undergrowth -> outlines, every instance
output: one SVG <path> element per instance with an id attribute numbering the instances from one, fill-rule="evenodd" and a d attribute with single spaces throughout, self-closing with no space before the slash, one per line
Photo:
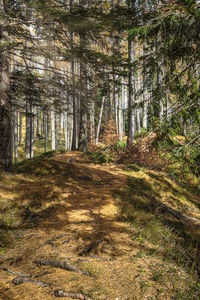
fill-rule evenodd
<path id="1" fill-rule="evenodd" d="M 200 259 L 200 229 L 198 225 L 186 223 L 167 211 L 163 211 L 163 198 L 167 207 L 171 205 L 171 201 L 176 190 L 176 209 L 181 207 L 184 203 L 185 191 L 160 175 L 159 177 L 152 171 L 148 172 L 144 169 L 135 165 L 129 165 L 126 172 L 128 175 L 127 185 L 122 187 L 115 194 L 117 198 L 121 214 L 119 221 L 125 221 L 129 223 L 132 229 L 132 238 L 139 249 L 135 257 L 144 261 L 149 258 L 155 259 L 159 261 L 157 267 L 152 266 L 152 280 L 156 283 L 161 284 L 164 288 L 159 299 L 164 299 L 168 294 L 167 288 L 169 281 L 173 288 L 173 299 L 199 299 L 200 295 L 200 279 L 199 275 Z M 180 276 L 183 271 L 188 275 L 184 277 L 184 282 L 180 283 Z M 193 205 L 193 199 L 188 196 L 188 209 L 190 204 Z M 198 201 L 197 200 L 196 207 L 199 213 Z"/>

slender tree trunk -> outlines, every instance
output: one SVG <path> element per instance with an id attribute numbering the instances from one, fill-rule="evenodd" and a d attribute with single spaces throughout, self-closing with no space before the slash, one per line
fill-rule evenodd
<path id="1" fill-rule="evenodd" d="M 80 119 L 79 138 L 79 145 L 78 147 L 79 151 L 83 151 L 85 154 L 87 151 L 87 111 L 86 102 L 87 88 L 85 85 L 85 88 L 81 89 L 80 92 Z M 82 82 L 83 82 L 85 78 L 86 81 L 85 71 L 83 66 L 81 63 L 80 68 L 80 75 L 81 81 L 80 86 L 82 86 Z"/>
<path id="2" fill-rule="evenodd" d="M 68 117 L 67 106 L 67 102 L 66 100 L 65 109 L 65 110 L 63 114 L 64 131 L 64 140 L 65 150 L 68 150 L 69 148 L 69 139 L 68 134 L 69 136 L 69 130 L 68 126 L 69 124 Z"/>
<path id="3" fill-rule="evenodd" d="M 20 111 L 19 116 L 19 145 L 21 145 L 22 139 L 22 114 Z"/>
<path id="4" fill-rule="evenodd" d="M 33 158 L 34 156 L 34 148 L 33 150 L 34 142 L 34 117 L 32 104 L 31 102 L 30 109 L 31 114 L 30 119 L 30 157 Z"/>
<path id="5" fill-rule="evenodd" d="M 39 133 L 40 135 L 39 131 L 40 125 L 39 115 L 39 113 L 37 110 L 36 121 L 36 137 L 39 138 Z"/>
<path id="6" fill-rule="evenodd" d="M 90 141 L 91 143 L 95 143 L 95 112 L 94 101 L 91 101 L 90 104 L 90 113 L 89 111 L 90 117 L 89 115 L 90 119 L 90 127 L 89 125 L 90 133 Z"/>
<path id="7" fill-rule="evenodd" d="M 119 140 L 122 141 L 123 133 L 123 117 L 122 102 L 122 89 L 121 92 L 118 97 L 118 128 Z"/>
<path id="8" fill-rule="evenodd" d="M 99 120 L 97 128 L 96 141 L 96 145 L 98 143 L 100 130 L 102 118 L 104 105 L 105 97 L 104 95 L 102 98 L 102 102 L 99 116 Z"/>
<path id="9" fill-rule="evenodd" d="M 48 138 L 48 123 L 47 112 L 45 112 L 44 114 L 45 122 L 44 126 L 45 124 L 44 128 L 45 142 L 45 148 L 44 146 L 45 154 L 47 152 L 47 148 Z"/>
<path id="10" fill-rule="evenodd" d="M 17 109 L 14 113 L 14 151 L 15 163 L 19 162 L 18 161 L 18 114 Z"/>
<path id="11" fill-rule="evenodd" d="M 77 149 L 77 103 L 75 95 L 75 88 L 74 83 L 75 85 L 74 76 L 74 60 L 72 57 L 72 60 L 70 64 L 71 70 L 71 93 L 73 106 L 73 120 L 72 131 L 73 129 L 72 136 L 72 143 L 71 150 L 74 151 Z M 70 33 L 70 47 L 73 52 L 74 44 L 74 38 L 72 30 Z M 69 0 L 70 11 L 72 8 L 72 0 Z"/>
<path id="12" fill-rule="evenodd" d="M 73 126 L 72 143 L 72 149 L 70 150 L 75 151 L 77 148 L 77 100 L 75 96 L 74 85 L 74 61 L 72 61 L 71 64 L 71 69 L 72 85 L 72 91 L 73 107 Z"/>
<path id="13" fill-rule="evenodd" d="M 47 111 L 46 115 L 47 113 L 47 141 L 49 141 L 50 131 L 50 129 L 49 122 L 50 124 L 49 120 L 50 116 L 49 118 L 49 111 Z"/>
<path id="14" fill-rule="evenodd" d="M 62 122 L 63 124 L 62 119 L 62 113 L 60 113 L 59 116 L 59 142 L 61 148 L 62 146 Z"/>
<path id="15" fill-rule="evenodd" d="M 54 108 L 52 108 L 51 113 L 51 150 L 55 150 L 56 148 L 55 133 L 55 117 Z"/>
<path id="16" fill-rule="evenodd" d="M 134 102 L 134 98 L 133 91 L 134 93 L 133 82 L 133 70 L 131 64 L 133 63 L 134 57 L 134 50 L 133 41 L 129 41 L 128 44 L 128 48 L 129 62 L 130 66 L 129 66 L 128 91 L 128 145 L 130 141 L 131 142 L 134 143 L 135 125 L 135 112 L 133 106 Z"/>
<path id="17" fill-rule="evenodd" d="M 43 124 L 44 126 L 43 121 L 43 113 L 41 109 L 40 111 L 40 134 L 43 135 L 44 133 L 44 129 Z"/>
<path id="18" fill-rule="evenodd" d="M 55 147 L 56 151 L 58 147 L 58 138 L 57 125 L 57 114 L 55 111 Z"/>
<path id="19" fill-rule="evenodd" d="M 30 159 L 31 157 L 31 124 L 30 109 L 30 105 L 27 101 L 26 106 L 26 126 L 25 143 L 25 157 L 26 159 Z"/>

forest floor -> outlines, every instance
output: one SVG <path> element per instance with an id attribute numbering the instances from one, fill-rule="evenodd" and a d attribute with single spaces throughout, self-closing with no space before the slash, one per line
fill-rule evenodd
<path id="1" fill-rule="evenodd" d="M 48 158 L 28 160 L 18 165 L 12 174 L 1 172 L 0 177 L 0 299 L 11 300 L 24 299 L 29 300 L 56 299 L 55 289 L 78 294 L 70 296 L 75 299 L 106 299 L 110 300 L 177 299 L 200 299 L 200 283 L 196 269 L 199 255 L 198 244 L 200 225 L 200 203 L 198 195 L 199 190 L 189 190 L 173 181 L 163 173 L 150 170 L 134 165 L 117 165 L 111 164 L 101 165 L 91 163 L 88 157 L 78 152 L 68 152 L 57 154 Z M 29 275 L 32 277 L 22 277 L 21 284 L 17 274 Z"/>

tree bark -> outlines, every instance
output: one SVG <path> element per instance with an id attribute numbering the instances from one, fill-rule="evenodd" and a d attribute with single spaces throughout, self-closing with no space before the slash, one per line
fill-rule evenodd
<path id="1" fill-rule="evenodd" d="M 9 96 L 10 87 L 9 64 L 8 54 L 5 45 L 2 45 L 0 49 L 0 131 L 1 135 L 0 142 L 0 168 L 9 169 L 11 165 L 11 110 L 11 106 Z M 6 29 L 6 23 L 5 19 L 1 15 L 0 26 L 0 39 L 1 43 L 5 43 L 9 42 L 8 37 L 8 33 Z M 6 1 L 0 0 L 0 12 L 6 12 L 5 2 Z"/>

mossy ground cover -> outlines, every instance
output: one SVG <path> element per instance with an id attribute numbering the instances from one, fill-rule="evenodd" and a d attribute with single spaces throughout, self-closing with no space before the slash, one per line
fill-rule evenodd
<path id="1" fill-rule="evenodd" d="M 197 270 L 199 266 L 199 246 L 200 200 L 197 194 L 175 182 L 164 173 L 146 169 L 134 164 L 129 165 L 101 164 L 91 163 L 88 157 L 78 152 L 51 152 L 40 157 L 22 162 L 15 166 L 12 173 L 0 173 L 0 242 L 0 266 L 21 274 L 36 276 L 41 275 L 38 280 L 50 283 L 51 287 L 41 288 L 31 283 L 25 283 L 16 287 L 11 280 L 17 276 L 0 269 L 0 294 L 2 299 L 54 299 L 53 291 L 60 288 L 68 291 L 81 293 L 96 299 L 139 299 L 200 299 L 200 284 Z M 81 274 L 54 268 L 50 266 L 38 266 L 33 261 L 47 259 L 70 262 L 80 269 L 91 273 L 94 276 L 90 278 Z"/>

